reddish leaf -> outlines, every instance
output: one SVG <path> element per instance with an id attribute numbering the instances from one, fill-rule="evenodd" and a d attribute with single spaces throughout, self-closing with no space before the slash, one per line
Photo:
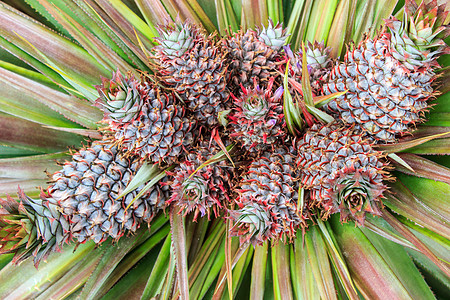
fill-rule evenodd
<path id="1" fill-rule="evenodd" d="M 394 161 L 397 170 L 398 170 L 409 175 L 412 175 L 440 181 L 450 184 L 450 169 L 436 163 L 432 161 L 417 155 L 409 153 L 399 153 L 398 156 L 406 162 L 414 171 L 414 173 Z"/>

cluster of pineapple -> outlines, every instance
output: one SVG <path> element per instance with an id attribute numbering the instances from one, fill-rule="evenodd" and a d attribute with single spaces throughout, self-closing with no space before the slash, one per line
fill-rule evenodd
<path id="1" fill-rule="evenodd" d="M 432 85 L 435 78 L 436 59 L 450 48 L 441 40 L 450 33 L 449 26 L 443 24 L 447 13 L 442 6 L 434 5 L 434 1 L 417 6 L 414 1 L 407 1 L 402 22 L 392 16 L 374 39 L 365 38 L 358 46 L 350 46 L 343 62 L 333 62 L 323 43 L 308 44 L 302 51 L 294 52 L 286 45 L 287 35 L 281 25 L 270 24 L 257 30 L 238 31 L 222 38 L 207 34 L 201 27 L 189 22 L 167 24 L 159 28 L 160 34 L 151 58 L 155 73 L 139 77 L 118 72 L 97 87 L 100 96 L 96 104 L 104 111 L 103 139 L 73 154 L 72 161 L 64 163 L 62 170 L 52 175 L 50 187 L 42 191 L 40 199 L 33 199 L 19 191 L 20 204 L 11 198 L 0 200 L 0 234 L 0 253 L 14 252 L 18 262 L 33 254 L 36 263 L 71 239 L 81 243 L 89 240 L 100 243 L 111 237 L 116 240 L 128 231 L 134 232 L 142 222 L 149 223 L 159 211 L 168 210 L 185 215 L 192 213 L 194 219 L 212 214 L 233 220 L 232 233 L 255 244 L 293 238 L 298 230 L 304 231 L 314 213 L 325 219 L 331 214 L 340 213 L 341 221 L 353 220 L 359 225 L 363 225 L 367 213 L 381 215 L 384 181 L 390 179 L 384 154 L 374 149 L 373 145 L 379 143 L 395 143 L 397 138 L 410 132 L 415 124 L 422 121 L 434 91 Z M 294 134 L 287 129 L 285 100 L 287 93 L 293 98 L 308 128 L 297 128 Z M 306 90 L 301 84 L 303 75 L 309 77 L 311 95 L 326 105 L 316 109 L 333 116 L 334 121 L 326 124 L 317 113 L 309 113 L 304 101 Z M 150 164 L 158 168 L 163 175 L 130 189 L 130 183 L 142 167 Z"/>

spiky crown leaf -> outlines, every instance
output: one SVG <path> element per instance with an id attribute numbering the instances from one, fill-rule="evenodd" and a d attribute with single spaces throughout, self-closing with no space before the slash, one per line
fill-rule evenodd
<path id="1" fill-rule="evenodd" d="M 172 58 L 175 57 L 181 57 L 183 54 L 194 46 L 196 40 L 203 38 L 205 36 L 203 28 L 198 25 L 191 22 L 187 20 L 182 24 L 178 18 L 176 22 L 170 22 L 164 25 L 160 25 L 157 29 L 161 36 L 155 39 L 159 44 L 152 49 L 161 55 L 164 55 Z"/>
<path id="2" fill-rule="evenodd" d="M 436 59 L 443 54 L 450 53 L 450 47 L 442 40 L 450 34 L 450 26 L 444 23 L 448 13 L 445 9 L 446 3 L 438 6 L 436 0 L 431 1 L 427 3 L 423 0 L 419 6 L 414 0 L 407 0 L 404 8 L 403 22 L 393 17 L 385 21 L 387 27 L 389 28 L 392 35 L 390 39 L 393 47 L 392 54 L 396 59 L 404 62 L 405 66 L 411 70 L 437 65 Z"/>
<path id="3" fill-rule="evenodd" d="M 118 123 L 126 123 L 137 117 L 143 104 L 145 103 L 149 87 L 145 84 L 141 84 L 141 81 L 136 79 L 132 74 L 128 74 L 125 78 L 119 71 L 113 73 L 112 79 L 102 78 L 102 85 L 95 86 L 100 96 L 96 101 L 96 105 L 105 112 L 104 120 L 112 125 Z"/>
<path id="4" fill-rule="evenodd" d="M 323 210 L 322 217 L 326 218 L 331 214 L 340 212 L 342 222 L 350 218 L 363 225 L 366 213 L 379 214 L 379 206 L 381 202 L 382 195 L 386 188 L 382 181 L 389 179 L 386 170 L 387 164 L 382 161 L 383 154 L 372 149 L 371 145 L 365 140 L 360 133 L 351 128 L 344 128 L 337 124 L 333 124 L 322 126 L 316 124 L 308 130 L 302 138 L 296 142 L 298 153 L 297 164 L 300 169 L 302 187 L 311 190 L 312 204 L 318 206 Z"/>
<path id="5" fill-rule="evenodd" d="M 33 199 L 29 197 L 19 188 L 18 194 L 20 203 L 8 196 L 6 200 L 0 199 L 0 240 L 0 254 L 11 253 L 15 254 L 13 261 L 15 263 L 19 263 L 29 257 L 34 255 L 34 264 L 37 268 L 41 260 L 46 259 L 51 252 L 60 251 L 63 245 L 71 240 L 71 235 L 69 222 L 61 212 L 61 208 L 52 199 L 48 199 L 42 192 L 40 199 Z"/>
<path id="6" fill-rule="evenodd" d="M 227 116 L 232 121 L 229 123 L 230 129 L 230 137 L 241 142 L 246 149 L 250 151 L 260 151 L 274 145 L 278 140 L 283 140 L 286 135 L 285 127 L 285 123 L 281 98 L 284 89 L 280 87 L 273 93 L 273 86 L 274 78 L 270 78 L 268 86 L 264 90 L 259 87 L 255 80 L 253 89 L 242 87 L 242 91 L 239 98 L 232 96 L 234 100 L 234 107 L 233 112 Z"/>
<path id="7" fill-rule="evenodd" d="M 263 26 L 260 28 L 258 28 L 258 36 L 259 40 L 263 42 L 272 49 L 276 51 L 280 51 L 282 47 L 286 44 L 286 41 L 288 37 L 287 30 L 283 28 L 282 24 L 278 23 L 276 26 L 270 18 L 269 23 L 267 27 Z"/>
<path id="8" fill-rule="evenodd" d="M 173 176 L 173 180 L 168 182 L 172 190 L 172 195 L 168 202 L 179 207 L 179 213 L 187 214 L 194 211 L 194 221 L 199 215 L 203 217 L 206 213 L 209 219 L 211 208 L 216 216 L 218 215 L 218 209 L 222 208 L 229 200 L 228 191 L 231 185 L 232 176 L 232 171 L 227 160 L 209 163 L 208 162 L 216 153 L 220 151 L 219 147 L 206 141 L 199 142 L 199 145 L 187 155 L 185 160 L 172 172 L 168 172 L 169 175 Z"/>

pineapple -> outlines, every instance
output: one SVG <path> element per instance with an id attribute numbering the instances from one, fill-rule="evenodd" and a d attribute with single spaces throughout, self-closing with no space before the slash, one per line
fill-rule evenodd
<path id="1" fill-rule="evenodd" d="M 157 211 L 164 207 L 167 194 L 158 184 L 142 196 L 132 202 L 143 186 L 139 187 L 121 198 L 117 198 L 124 190 L 137 172 L 142 163 L 137 157 L 122 157 L 116 146 L 95 142 L 91 147 L 79 150 L 72 157 L 72 161 L 65 163 L 63 169 L 53 174 L 52 178 L 53 182 L 47 189 L 48 198 L 52 198 L 60 207 L 70 224 L 71 235 L 81 243 L 91 239 L 96 243 L 101 243 L 109 237 L 117 239 L 124 235 L 126 230 L 135 231 L 142 221 L 149 223 Z"/>
<path id="2" fill-rule="evenodd" d="M 197 121 L 209 126 L 218 124 L 218 113 L 228 108 L 229 102 L 229 92 L 226 85 L 227 77 L 226 52 L 220 47 L 213 36 L 207 36 L 195 25 L 187 21 L 182 24 L 172 24 L 160 28 L 161 37 L 157 39 L 159 45 L 154 48 L 155 55 L 155 59 L 159 73 L 159 79 L 163 81 L 169 87 L 174 89 L 182 98 L 185 102 Z"/>
<path id="3" fill-rule="evenodd" d="M 230 217 L 235 223 L 232 230 L 232 234 L 242 236 L 241 240 L 249 240 L 254 244 L 261 244 L 268 240 L 276 241 L 282 238 L 286 238 L 292 239 L 295 235 L 297 228 L 305 225 L 305 219 L 298 204 L 298 191 L 299 183 L 297 179 L 298 175 L 296 170 L 294 150 L 286 147 L 279 147 L 272 152 L 265 152 L 251 163 L 248 170 L 242 179 L 237 190 L 239 195 L 235 201 L 240 209 L 230 211 Z"/>
<path id="4" fill-rule="evenodd" d="M 237 140 L 248 150 L 252 152 L 257 151 L 261 151 L 270 147 L 274 147 L 278 143 L 282 143 L 286 136 L 285 123 L 281 97 L 283 93 L 283 88 L 279 87 L 274 93 L 273 88 L 274 78 L 271 78 L 267 86 L 264 90 L 257 85 L 255 79 L 255 87 L 252 89 L 243 87 L 239 99 L 233 96 L 234 102 L 234 107 L 232 111 L 228 116 L 230 123 L 228 124 L 230 132 L 230 138 Z"/>
<path id="5" fill-rule="evenodd" d="M 340 212 L 341 223 L 350 219 L 354 220 L 358 225 L 363 225 L 366 213 L 370 213 L 374 215 L 381 215 L 381 211 L 383 194 L 386 188 L 382 181 L 389 179 L 386 169 L 388 165 L 383 162 L 383 154 L 372 149 L 371 144 L 362 137 L 359 131 L 336 124 L 322 126 L 316 124 L 308 130 L 302 138 L 296 142 L 298 156 L 296 161 L 301 173 L 301 187 L 311 190 L 311 197 L 312 205 L 320 207 L 322 211 L 322 216 L 325 220 L 332 214 Z"/>
<path id="6" fill-rule="evenodd" d="M 5 200 L 0 200 L 3 209 L 0 210 L 0 253 L 16 253 L 15 262 L 19 262 L 33 254 L 36 266 L 53 251 L 61 250 L 62 245 L 76 239 L 79 244 L 91 240 L 98 244 L 103 242 L 110 237 L 116 240 L 123 236 L 127 230 L 133 232 L 144 222 L 149 223 L 158 211 L 165 207 L 165 202 L 168 198 L 168 188 L 159 184 L 155 185 L 141 197 L 133 200 L 143 187 L 141 186 L 121 198 L 117 198 L 133 178 L 142 163 L 137 157 L 122 158 L 116 146 L 94 142 L 90 147 L 80 150 L 72 155 L 72 161 L 64 163 L 63 169 L 53 174 L 52 179 L 53 183 L 49 186 L 46 192 L 42 191 L 39 199 L 32 199 L 19 190 L 20 204 L 9 197 Z"/>
<path id="7" fill-rule="evenodd" d="M 287 37 L 286 33 L 281 24 L 274 25 L 271 19 L 267 28 L 263 26 L 262 28 L 256 31 L 250 29 L 245 32 L 241 30 L 227 37 L 223 41 L 224 47 L 228 50 L 229 54 L 228 58 L 230 66 L 231 86 L 231 91 L 236 93 L 240 88 L 240 84 L 247 88 L 252 86 L 255 78 L 259 86 L 265 86 L 270 78 L 276 75 L 277 67 L 281 60 L 281 54 L 282 48 L 285 44 Z"/>
<path id="8" fill-rule="evenodd" d="M 206 139 L 198 144 L 185 158 L 173 172 L 168 172 L 173 178 L 166 183 L 171 189 L 172 193 L 168 203 L 174 205 L 179 208 L 179 213 L 187 214 L 193 212 L 195 221 L 199 215 L 202 217 L 206 214 L 209 220 L 211 208 L 216 216 L 218 215 L 218 210 L 226 206 L 229 201 L 228 193 L 230 189 L 233 176 L 232 169 L 227 160 L 204 165 L 201 169 L 199 167 L 221 150 L 217 145 L 211 145 Z"/>
<path id="9" fill-rule="evenodd" d="M 386 21 L 386 25 L 389 29 L 390 33 L 385 30 L 378 34 L 375 39 L 365 39 L 357 46 L 347 52 L 343 63 L 336 65 L 331 72 L 327 83 L 323 88 L 325 94 L 349 90 L 346 94 L 328 103 L 325 108 L 328 112 L 336 114 L 344 123 L 354 124 L 373 138 L 377 143 L 393 143 L 397 137 L 408 133 L 413 125 L 424 120 L 423 116 L 425 111 L 430 107 L 428 100 L 432 97 L 434 92 L 432 84 L 436 77 L 433 71 L 433 67 L 438 66 L 436 60 L 442 53 L 448 53 L 450 49 L 443 40 L 450 32 L 448 25 L 443 25 L 447 14 L 444 10 L 445 4 L 437 6 L 436 1 L 432 1 L 427 4 L 423 1 L 418 7 L 413 0 L 407 0 L 402 22 L 393 17 Z"/>
<path id="10" fill-rule="evenodd" d="M 172 93 L 168 93 L 162 92 L 159 88 L 153 87 L 145 83 L 138 85 L 135 89 L 131 88 L 126 89 L 128 93 L 133 95 L 125 95 L 125 89 L 117 89 L 114 83 L 115 76 L 111 84 L 104 84 L 103 88 L 99 89 L 100 97 L 97 101 L 97 105 L 103 105 L 105 108 L 105 115 L 104 120 L 110 124 L 109 128 L 114 134 L 113 143 L 128 155 L 136 155 L 154 162 L 161 164 L 171 164 L 177 161 L 179 155 L 188 149 L 194 138 L 193 129 L 195 123 L 185 116 L 185 110 L 183 106 L 178 103 Z M 122 115 L 123 107 L 114 104 L 109 99 L 113 97 L 116 99 L 120 97 L 127 99 L 137 97 L 136 104 L 140 109 L 132 117 L 126 118 L 116 118 L 112 116 Z M 138 96 L 134 96 L 135 91 L 138 91 Z M 118 105 L 122 101 L 116 101 Z"/>

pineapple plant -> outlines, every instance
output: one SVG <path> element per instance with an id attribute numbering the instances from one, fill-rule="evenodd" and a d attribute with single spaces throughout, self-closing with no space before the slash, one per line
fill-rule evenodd
<path id="1" fill-rule="evenodd" d="M 432 0 L 417 5 L 412 1 L 361 1 L 352 5 L 346 1 L 216 1 L 213 7 L 202 1 L 112 1 L 4 0 L 0 2 L 0 85 L 2 89 L 0 116 L 0 260 L 0 298 L 124 298 L 129 297 L 199 299 L 221 298 L 338 299 L 445 299 L 450 275 L 446 241 L 449 237 L 447 200 L 450 172 L 444 158 L 432 154 L 448 154 L 447 96 L 439 97 L 425 126 L 420 124 L 429 99 L 448 90 L 448 70 L 436 65 L 448 66 L 444 38 L 448 28 L 447 10 Z M 404 123 L 413 136 L 403 137 L 394 122 L 375 137 L 360 123 L 351 122 L 335 106 L 343 106 L 356 93 L 363 98 L 363 91 L 351 89 L 361 77 L 354 77 L 354 64 L 363 69 L 365 61 L 356 59 L 361 52 L 387 74 L 362 74 L 380 80 L 370 94 L 383 104 L 383 88 L 391 78 L 398 79 L 411 96 L 420 90 L 422 99 L 409 111 L 416 124 Z M 19 200 L 10 197 L 20 185 Z M 372 47 L 384 55 L 371 55 Z M 400 114 L 396 109 L 388 111 L 394 117 Z M 339 55 L 350 49 L 342 60 Z"/>

